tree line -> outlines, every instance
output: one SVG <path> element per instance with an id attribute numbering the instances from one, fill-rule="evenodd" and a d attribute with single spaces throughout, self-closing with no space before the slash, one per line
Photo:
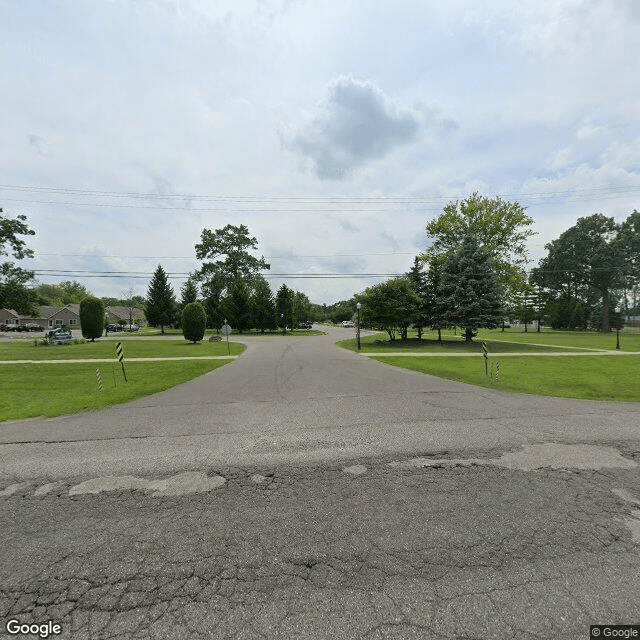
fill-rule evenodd
<path id="1" fill-rule="evenodd" d="M 623 310 L 626 315 L 640 314 L 640 213 L 636 210 L 620 223 L 599 213 L 578 219 L 576 224 L 545 246 L 547 253 L 535 268 L 527 272 L 528 256 L 525 241 L 534 234 L 531 228 L 533 221 L 519 203 L 484 197 L 474 192 L 468 199 L 449 203 L 441 215 L 427 225 L 426 232 L 432 243 L 426 252 L 416 257 L 413 266 L 407 274 L 368 288 L 355 297 L 355 303 L 362 303 L 362 320 L 369 326 L 387 331 L 390 340 L 406 339 L 409 327 L 416 327 L 419 339 L 424 328 L 438 330 L 438 340 L 444 328 L 462 327 L 466 341 L 470 341 L 480 328 L 505 327 L 505 321 L 518 320 L 526 326 L 535 320 L 538 328 L 545 322 L 555 329 L 595 328 L 606 332 L 623 324 Z"/>
<path id="2" fill-rule="evenodd" d="M 159 264 L 149 285 L 146 299 L 131 293 L 128 299 L 102 298 L 103 306 L 122 304 L 143 307 L 149 323 L 159 327 L 179 326 L 183 309 L 194 301 L 203 306 L 209 328 L 219 329 L 225 319 L 239 331 L 295 328 L 301 320 L 341 320 L 353 318 L 358 301 L 362 306 L 362 319 L 369 327 L 385 329 L 391 339 L 406 338 L 409 327 L 438 330 L 458 326 L 464 329 L 465 340 L 471 340 L 478 329 L 504 326 L 505 319 L 518 319 L 526 324 L 536 320 L 557 329 L 592 328 L 608 331 L 622 322 L 620 314 L 640 315 L 640 212 L 635 210 L 622 222 L 598 213 L 583 218 L 546 246 L 547 255 L 529 272 L 526 242 L 533 234 L 533 220 L 519 203 L 473 194 L 465 199 L 448 203 L 441 214 L 425 227 L 431 246 L 417 257 L 407 275 L 371 287 L 349 299 L 330 305 L 311 304 L 306 295 L 283 284 L 274 295 L 262 272 L 271 268 L 264 258 L 257 258 L 249 252 L 257 250 L 257 242 L 245 225 L 203 230 L 194 252 L 202 264 L 183 285 L 178 302 L 164 270 Z M 33 286 L 34 272 L 19 267 L 10 259 L 0 264 L 0 306 L 28 315 L 37 313 L 38 305 L 62 306 L 90 296 L 84 285 L 74 281 Z M 22 237 L 36 234 L 28 226 L 24 214 L 8 219 L 0 208 L 0 255 L 21 259 L 34 256 Z"/>
<path id="3" fill-rule="evenodd" d="M 312 316 L 311 304 L 306 294 L 293 290 L 283 283 L 274 295 L 268 282 L 260 272 L 271 268 L 262 257 L 258 259 L 248 251 L 257 249 L 257 239 L 249 235 L 249 229 L 244 225 L 236 226 L 230 224 L 214 231 L 203 229 L 200 243 L 195 245 L 196 257 L 203 262 L 201 267 L 192 273 L 181 288 L 181 299 L 177 300 L 167 274 L 160 264 L 156 269 L 149 285 L 145 308 L 145 314 L 150 325 L 160 327 L 162 334 L 167 326 L 179 326 L 182 310 L 188 305 L 196 302 L 202 306 L 206 316 L 206 326 L 218 331 L 225 321 L 240 333 L 251 330 L 263 332 L 278 329 L 297 328 L 300 323 L 308 321 Z"/>

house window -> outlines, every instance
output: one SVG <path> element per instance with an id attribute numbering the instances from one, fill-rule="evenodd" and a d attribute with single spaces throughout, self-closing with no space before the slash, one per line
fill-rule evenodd
<path id="1" fill-rule="evenodd" d="M 69 325 L 75 325 L 76 323 L 76 319 L 72 318 L 69 321 Z"/>
<path id="2" fill-rule="evenodd" d="M 56 319 L 55 322 L 56 325 L 63 325 L 64 323 L 65 322 L 61 319 Z"/>

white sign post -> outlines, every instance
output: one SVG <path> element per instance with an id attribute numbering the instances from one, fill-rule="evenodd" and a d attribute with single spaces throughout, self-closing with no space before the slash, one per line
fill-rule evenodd
<path id="1" fill-rule="evenodd" d="M 230 356 L 229 335 L 230 335 L 232 330 L 230 326 L 226 324 L 226 320 L 225 318 L 225 323 L 222 327 L 221 329 L 223 334 L 225 335 L 227 339 L 228 353 Z"/>

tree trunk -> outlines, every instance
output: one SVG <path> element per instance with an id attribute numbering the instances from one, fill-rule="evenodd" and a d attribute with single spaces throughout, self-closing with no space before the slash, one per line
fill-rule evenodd
<path id="1" fill-rule="evenodd" d="M 472 342 L 473 334 L 473 329 L 469 327 L 465 327 L 465 343 L 470 343 Z"/>

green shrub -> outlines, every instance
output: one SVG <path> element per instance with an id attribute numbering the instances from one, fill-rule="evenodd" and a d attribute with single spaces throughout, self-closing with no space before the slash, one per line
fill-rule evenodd
<path id="1" fill-rule="evenodd" d="M 204 336 L 206 325 L 206 313 L 203 306 L 197 302 L 193 302 L 186 305 L 183 310 L 181 316 L 183 334 L 185 339 L 195 343 L 201 340 Z"/>
<path id="2" fill-rule="evenodd" d="M 105 314 L 104 305 L 101 299 L 92 296 L 88 296 L 81 301 L 79 311 L 82 334 L 84 337 L 93 341 L 102 335 Z"/>

